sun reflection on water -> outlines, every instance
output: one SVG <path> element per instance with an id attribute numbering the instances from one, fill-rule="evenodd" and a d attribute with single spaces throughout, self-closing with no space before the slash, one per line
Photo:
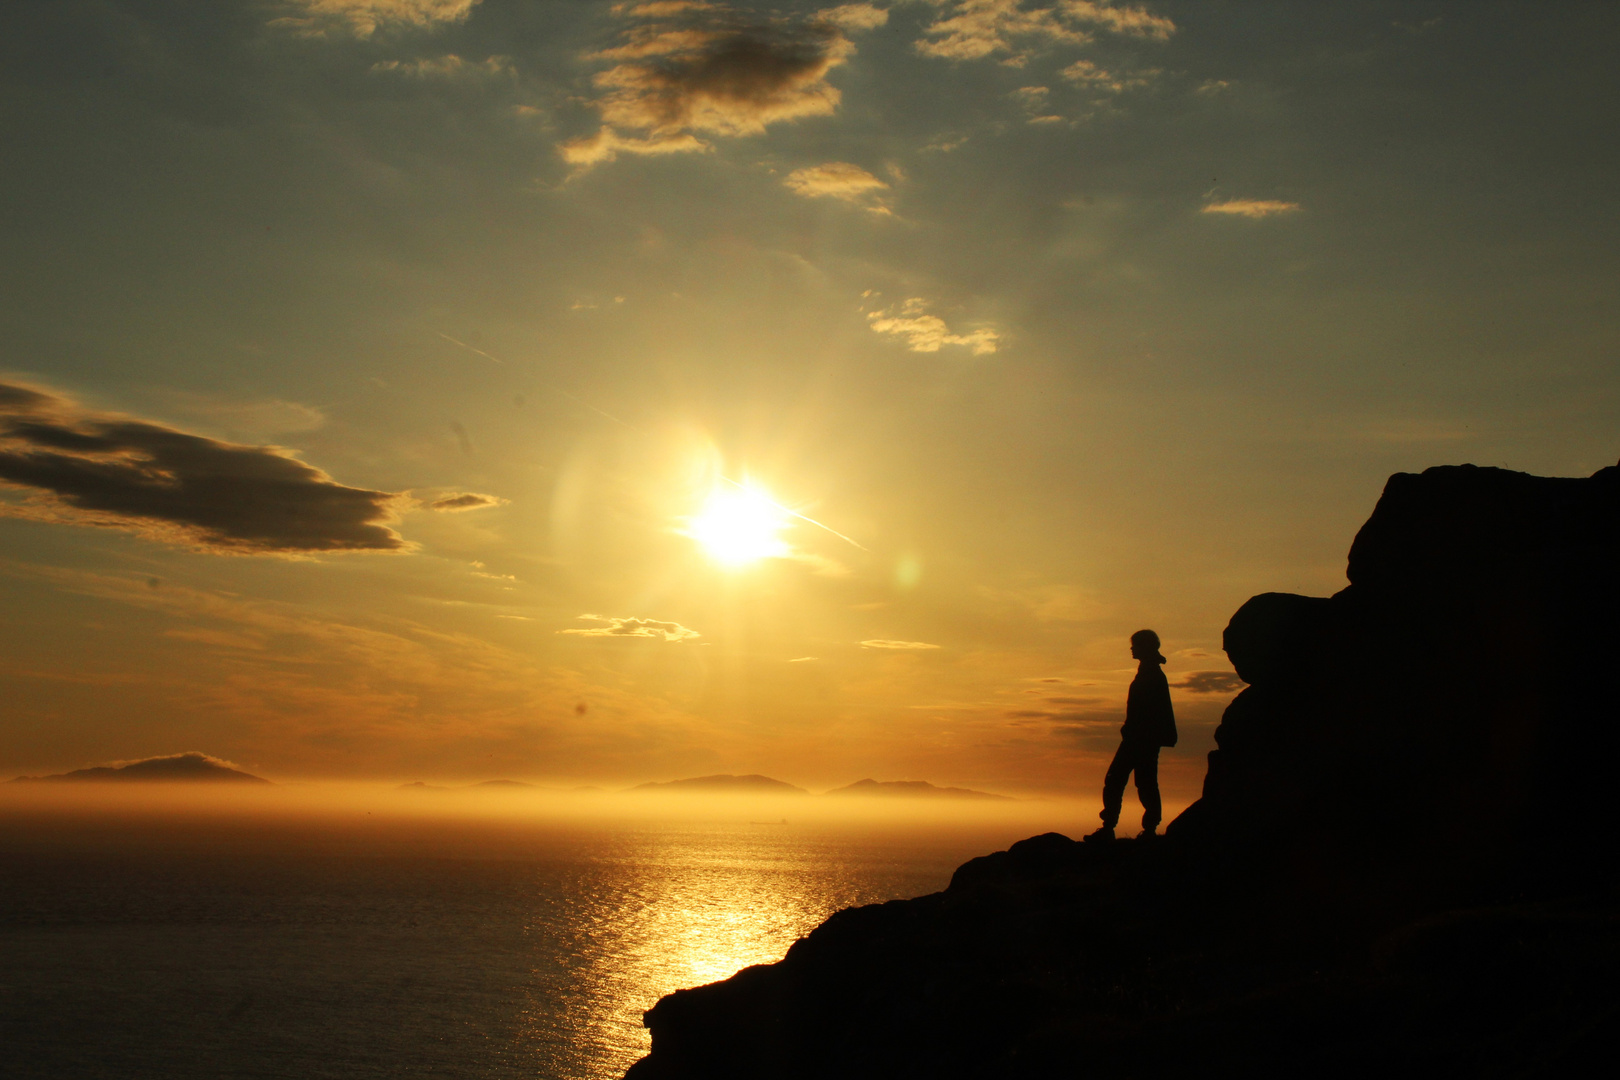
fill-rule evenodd
<path id="1" fill-rule="evenodd" d="M 666 993 L 726 979 L 746 966 L 779 961 L 793 943 L 838 909 L 941 888 L 938 865 L 917 865 L 904 849 L 853 841 L 850 837 L 807 835 L 789 826 L 670 826 L 628 836 L 601 855 L 597 880 L 580 882 L 573 900 L 585 910 L 556 913 L 579 927 L 578 964 L 568 1002 L 533 1002 L 536 1023 L 557 1023 L 560 1011 L 579 1056 L 580 1075 L 618 1077 L 651 1046 L 641 1015 Z"/>

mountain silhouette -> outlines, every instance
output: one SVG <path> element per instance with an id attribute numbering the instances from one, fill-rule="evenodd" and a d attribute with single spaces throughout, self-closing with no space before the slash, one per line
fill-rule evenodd
<path id="1" fill-rule="evenodd" d="M 1620 729 L 1614 690 L 1620 636 L 1620 466 L 1575 480 L 1459 465 L 1394 476 L 1349 551 L 1348 587 L 1328 599 L 1268 592 L 1241 605 L 1225 631 L 1224 648 L 1246 687 L 1224 711 L 1201 797 L 1155 839 L 1081 843 L 1051 832 L 962 865 L 943 893 L 840 911 L 792 947 L 782 961 L 662 998 L 646 1015 L 653 1051 L 626 1074 L 630 1080 L 966 1077 L 1309 1075 L 1560 1076 L 1606 1058 L 1620 1001 L 1620 871 L 1614 774 Z"/>
<path id="2" fill-rule="evenodd" d="M 631 791 L 770 794 L 809 794 L 804 789 L 760 774 L 741 775 L 720 774 L 662 782 L 650 782 L 635 786 Z"/>
<path id="3" fill-rule="evenodd" d="M 871 779 L 863 779 L 847 786 L 827 791 L 826 795 L 842 795 L 893 797 L 936 798 L 1012 801 L 1009 797 L 970 789 L 953 787 L 940 787 L 925 781 L 878 781 Z"/>
<path id="4" fill-rule="evenodd" d="M 266 784 L 271 782 L 235 768 L 232 764 L 199 752 L 189 752 L 173 755 L 154 757 L 116 765 L 102 766 L 37 777 L 16 777 L 13 782 L 71 782 L 78 781 L 141 782 L 224 782 Z"/>

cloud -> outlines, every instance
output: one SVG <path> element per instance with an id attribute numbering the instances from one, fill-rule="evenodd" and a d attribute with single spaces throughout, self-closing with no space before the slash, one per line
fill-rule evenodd
<path id="1" fill-rule="evenodd" d="M 1220 671 L 1197 671 L 1186 674 L 1182 681 L 1169 685 L 1201 694 L 1220 694 L 1237 692 L 1246 685 L 1234 672 Z"/>
<path id="2" fill-rule="evenodd" d="M 163 632 L 164 637 L 222 648 L 235 649 L 264 650 L 266 646 L 262 640 L 251 636 L 227 631 L 202 628 L 186 628 L 182 629 L 170 629 Z"/>
<path id="3" fill-rule="evenodd" d="M 1118 6 L 1086 0 L 1063 0 L 1051 7 L 1025 8 L 1021 0 L 959 0 L 947 4 L 943 15 L 924 29 L 924 38 L 914 46 L 922 55 L 955 60 L 979 59 L 998 53 L 1007 54 L 1002 63 L 1023 67 L 1036 47 L 1049 44 L 1084 45 L 1094 41 L 1094 30 L 1164 41 L 1177 29 L 1170 19 L 1153 15 L 1138 6 Z"/>
<path id="4" fill-rule="evenodd" d="M 861 647 L 871 649 L 902 650 L 929 650 L 941 648 L 937 645 L 921 642 L 884 639 L 872 639 L 860 642 Z"/>
<path id="5" fill-rule="evenodd" d="M 429 57 L 406 61 L 398 60 L 381 61 L 372 65 L 371 72 L 375 74 L 394 74 L 421 79 L 443 79 L 457 81 L 473 81 L 485 79 L 511 79 L 516 77 L 516 71 L 509 56 L 491 56 L 482 61 L 467 61 L 454 53 L 438 57 Z"/>
<path id="6" fill-rule="evenodd" d="M 452 513 L 461 512 L 510 504 L 510 500 L 498 496 L 476 493 L 464 493 L 437 498 L 426 505 L 429 510 Z"/>
<path id="7" fill-rule="evenodd" d="M 1061 122 L 1064 117 L 1044 112 L 1049 106 L 1050 92 L 1049 88 L 1044 86 L 1025 86 L 1012 91 L 1009 95 L 1031 114 L 1028 123 L 1042 123 Z"/>
<path id="8" fill-rule="evenodd" d="M 1061 77 L 1084 88 L 1117 94 L 1149 85 L 1160 72 L 1156 69 L 1150 69 L 1126 75 L 1118 75 L 1102 68 L 1092 61 L 1081 59 L 1060 70 Z"/>
<path id="9" fill-rule="evenodd" d="M 994 354 L 997 350 L 1001 335 L 993 328 L 980 328 L 965 334 L 953 333 L 941 318 L 926 313 L 927 303 L 920 298 L 909 298 L 896 309 L 886 309 L 868 313 L 868 321 L 876 333 L 893 335 L 904 339 L 910 352 L 937 353 L 945 344 L 968 347 L 973 355 Z"/>
<path id="10" fill-rule="evenodd" d="M 673 153 L 702 152 L 710 149 L 709 145 L 689 134 L 681 134 L 664 137 L 637 138 L 621 136 L 609 127 L 603 127 L 595 134 L 574 139 L 559 146 L 559 153 L 568 164 L 583 168 L 613 161 L 622 153 L 643 156 L 653 156 Z"/>
<path id="11" fill-rule="evenodd" d="M 271 20 L 270 25 L 292 30 L 308 36 L 325 36 L 334 32 L 347 32 L 359 37 L 370 37 L 380 29 L 410 28 L 427 29 L 465 20 L 480 0 L 283 0 L 281 7 L 294 13 Z"/>
<path id="12" fill-rule="evenodd" d="M 1237 216 L 1253 219 L 1299 211 L 1301 207 L 1299 203 L 1273 200 L 1233 199 L 1221 202 L 1205 204 L 1201 209 L 1201 213 Z"/>
<path id="13" fill-rule="evenodd" d="M 840 92 L 826 81 L 827 74 L 855 52 L 848 35 L 886 23 L 887 12 L 865 4 L 846 5 L 799 17 L 770 18 L 709 4 L 649 3 L 615 8 L 615 14 L 632 21 L 618 45 L 593 54 L 592 59 L 612 64 L 592 79 L 600 94 L 594 104 L 606 125 L 597 133 L 560 144 L 559 153 L 570 163 L 583 168 L 613 159 L 619 152 L 651 154 L 698 151 L 708 147 L 695 133 L 732 137 L 760 134 L 771 124 L 834 113 L 840 101 Z M 621 135 L 621 130 L 645 133 L 634 138 Z"/>
<path id="14" fill-rule="evenodd" d="M 1032 586 L 1018 589 L 1000 589 L 981 585 L 977 591 L 982 596 L 999 606 L 1012 608 L 1042 623 L 1091 621 L 1107 617 L 1112 613 L 1112 607 L 1099 600 L 1091 591 L 1068 585 L 1052 584 Z"/>
<path id="15" fill-rule="evenodd" d="M 862 206 L 872 212 L 886 215 L 891 213 L 886 204 L 875 194 L 890 189 L 889 184 L 856 165 L 844 162 L 831 162 L 798 169 L 788 175 L 783 182 L 791 191 L 808 198 L 832 198 Z"/>
<path id="16" fill-rule="evenodd" d="M 1081 728 L 1091 728 L 1117 726 L 1124 720 L 1123 710 L 1114 709 L 1080 708 L 1063 710 L 1024 709 L 1007 711 L 1004 715 L 1009 719 L 1030 720 L 1046 720 L 1055 722 L 1058 727 Z M 1082 699 L 1089 703 L 1100 703 L 1099 699 Z"/>
<path id="17" fill-rule="evenodd" d="M 277 399 L 250 401 L 231 400 L 191 391 L 168 390 L 154 394 L 165 413 L 182 415 L 196 420 L 232 438 L 250 438 L 315 430 L 325 425 L 327 417 L 319 408 Z"/>
<path id="18" fill-rule="evenodd" d="M 588 637 L 623 637 L 660 639 L 666 641 L 681 641 L 701 637 L 699 633 L 674 622 L 637 618 L 610 617 L 591 614 L 581 614 L 578 619 L 608 623 L 604 627 L 564 629 L 556 632 L 560 634 Z"/>
<path id="19" fill-rule="evenodd" d="M 875 29 L 887 24 L 889 16 L 888 10 L 866 3 L 854 3 L 822 10 L 816 13 L 816 20 L 852 31 L 863 31 Z"/>
<path id="20" fill-rule="evenodd" d="M 119 414 L 91 410 L 64 396 L 18 383 L 0 383 L 0 485 L 30 493 L 23 503 L 0 503 L 0 515 L 126 529 L 158 540 L 218 553 L 283 554 L 329 551 L 400 551 L 410 547 L 389 525 L 406 500 L 398 494 L 344 486 L 283 448 L 224 442 Z"/>
<path id="21" fill-rule="evenodd" d="M 1118 6 L 1106 0 L 1064 0 L 1058 7 L 1064 14 L 1075 21 L 1092 23 L 1116 34 L 1142 37 L 1162 41 L 1167 40 L 1176 30 L 1174 23 L 1168 17 L 1156 16 L 1139 6 Z"/>
<path id="22" fill-rule="evenodd" d="M 264 644 L 265 648 L 199 649 L 186 666 L 138 663 L 110 655 L 86 666 L 83 656 L 46 669 L 20 666 L 16 655 L 0 654 L 0 674 L 117 688 L 137 711 L 144 700 L 164 718 L 183 718 L 186 731 L 218 734 L 234 755 L 306 775 L 380 775 L 426 768 L 478 771 L 488 766 L 488 756 L 536 755 L 615 777 L 663 767 L 690 767 L 693 746 L 727 745 L 728 732 L 655 696 L 592 682 L 581 673 L 549 662 L 527 645 L 515 649 L 472 633 L 431 626 L 371 609 L 334 620 L 319 603 L 312 607 L 171 583 L 152 588 L 147 574 L 105 574 L 0 560 L 0 574 L 25 578 L 71 593 L 150 611 L 164 627 L 223 630 Z M 580 701 L 591 703 L 587 720 L 574 711 Z"/>

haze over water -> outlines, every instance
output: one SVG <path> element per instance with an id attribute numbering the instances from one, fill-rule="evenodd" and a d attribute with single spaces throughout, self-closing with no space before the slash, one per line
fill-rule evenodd
<path id="1" fill-rule="evenodd" d="M 792 943 L 840 908 L 940 890 L 957 864 L 1046 826 L 1077 829 L 1083 809 L 1063 802 L 949 809 L 817 806 L 809 799 L 706 799 L 325 789 L 217 793 L 86 790 L 5 790 L 0 797 L 0 1028 L 12 1074 L 21 1077 L 615 1077 L 649 1049 L 640 1014 L 666 992 L 726 978 L 744 966 L 778 960 Z"/>

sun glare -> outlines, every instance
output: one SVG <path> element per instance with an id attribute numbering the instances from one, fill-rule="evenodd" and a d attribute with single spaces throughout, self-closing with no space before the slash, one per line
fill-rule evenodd
<path id="1" fill-rule="evenodd" d="M 766 558 L 787 556 L 792 549 L 778 534 L 791 524 L 790 515 L 762 493 L 749 488 L 717 487 L 711 492 L 699 513 L 687 521 L 684 533 L 696 541 L 711 558 L 725 566 L 738 567 Z"/>

